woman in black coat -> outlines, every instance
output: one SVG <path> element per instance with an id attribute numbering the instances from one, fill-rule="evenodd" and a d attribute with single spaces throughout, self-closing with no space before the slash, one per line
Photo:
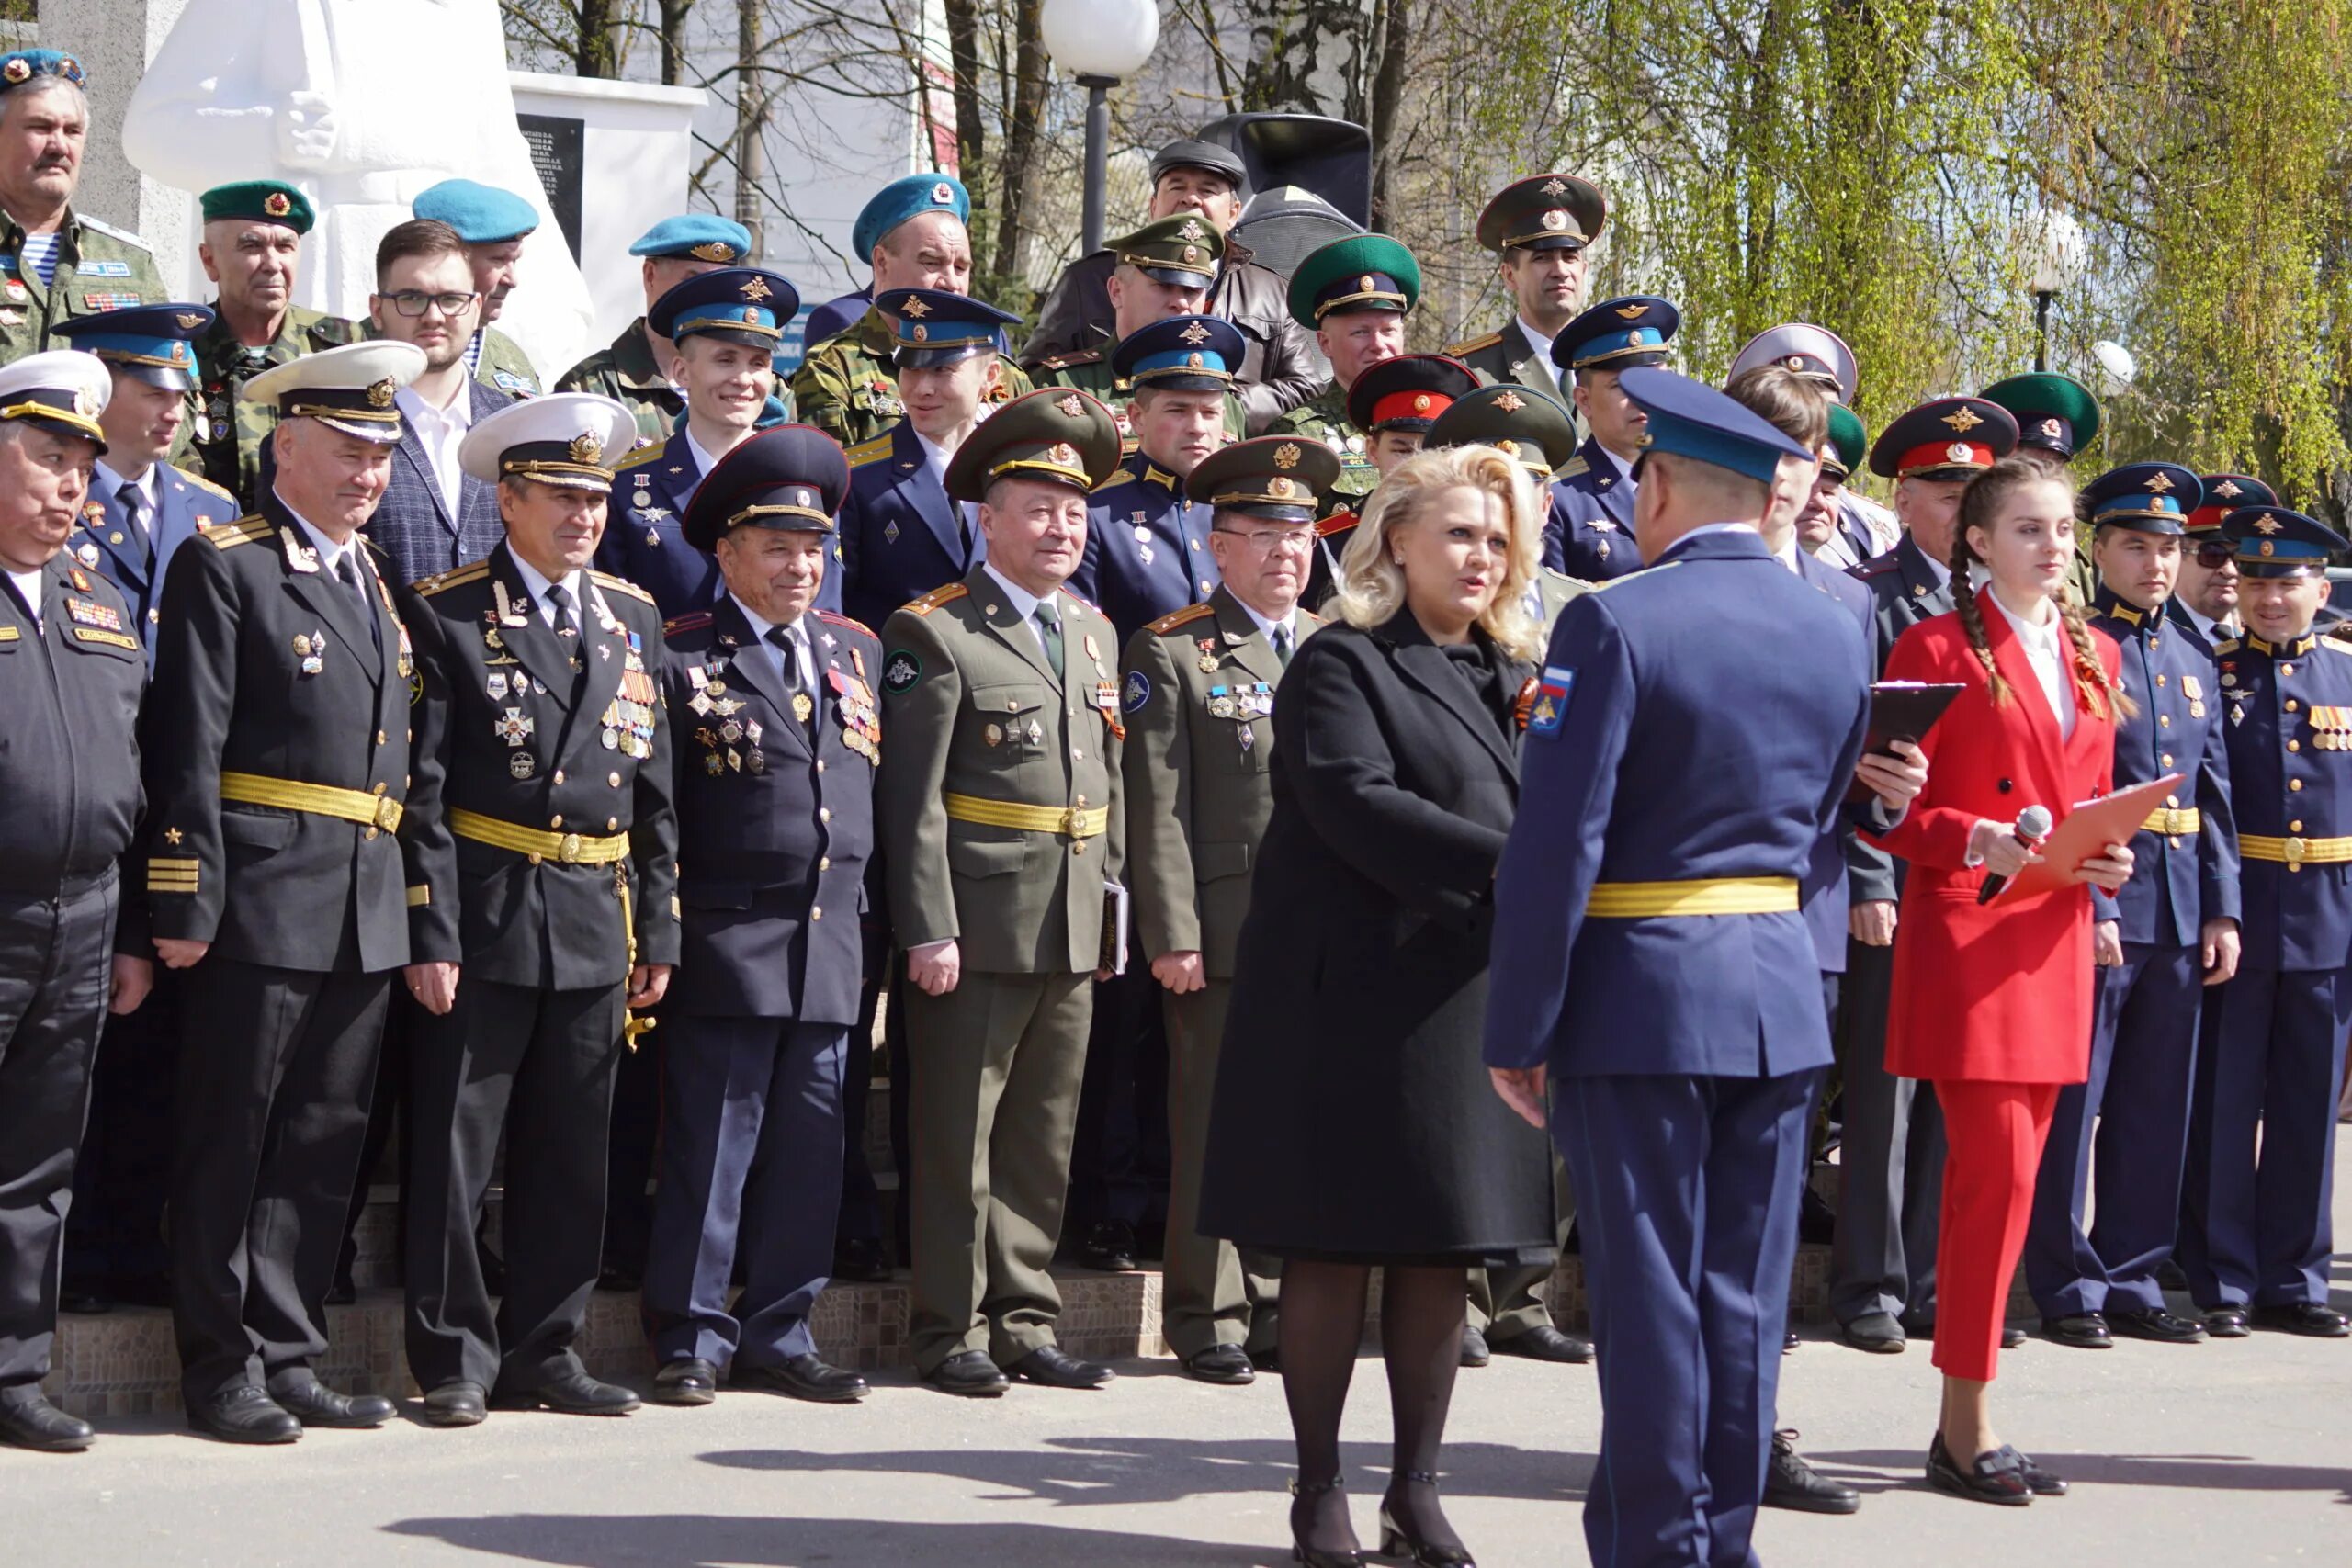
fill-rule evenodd
<path id="1" fill-rule="evenodd" d="M 1340 1484 L 1338 1430 L 1364 1319 L 1369 1270 L 1383 1268 L 1382 1335 L 1395 1422 L 1394 1462 L 1382 1508 L 1383 1547 L 1430 1565 L 1470 1562 L 1438 1504 L 1437 1457 L 1463 1338 L 1468 1267 L 1522 1267 L 1551 1256 L 1550 1155 L 1544 1138 L 1493 1095 L 1480 1057 L 1494 867 L 1515 813 L 1520 695 L 1539 634 L 1526 604 L 1544 514 L 1518 465 L 1488 446 L 1417 454 L 1385 477 L 1345 552 L 1337 622 L 1305 640 L 1278 688 L 1273 715 L 1272 815 L 1260 851 L 1214 1100 L 1200 1211 L 1202 1230 L 1285 1258 L 1279 1349 L 1300 1461 L 1291 1520 L 1300 1560 L 1315 1565 L 1361 1562 Z"/>

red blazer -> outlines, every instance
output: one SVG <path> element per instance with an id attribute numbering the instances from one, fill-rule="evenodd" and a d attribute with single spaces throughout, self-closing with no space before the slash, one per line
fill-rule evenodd
<path id="1" fill-rule="evenodd" d="M 1890 653 L 1883 679 L 1965 684 L 1922 745 L 1930 763 L 1928 782 L 1902 821 L 1878 841 L 1910 863 L 1896 929 L 1886 1069 L 1914 1078 L 2071 1084 L 2086 1079 L 2093 1011 L 2092 906 L 2086 886 L 1980 908 L 1974 897 L 1986 874 L 1963 866 L 1972 827 L 1980 818 L 2011 821 L 2029 805 L 2041 804 L 2056 815 L 2111 789 L 2113 718 L 2092 714 L 2077 691 L 2076 727 L 2066 740 L 2013 629 L 1989 601 L 1982 606 L 1986 640 L 2011 691 L 2006 705 L 1996 706 L 1956 612 L 1920 622 L 1904 632 Z M 2093 640 L 2111 682 L 2120 667 L 2118 647 L 2094 628 Z"/>

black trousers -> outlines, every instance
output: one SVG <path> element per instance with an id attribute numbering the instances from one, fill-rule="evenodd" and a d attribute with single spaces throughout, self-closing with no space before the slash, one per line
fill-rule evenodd
<path id="1" fill-rule="evenodd" d="M 74 1175 L 72 1208 L 66 1222 L 64 1280 L 69 1290 L 158 1304 L 167 1301 L 170 1261 L 164 1233 L 164 1210 L 171 1184 L 175 1064 L 182 1024 L 181 976 L 157 964 L 151 993 L 132 1014 L 106 1019 L 105 1045 L 93 1069 L 89 1116 Z"/>
<path id="2" fill-rule="evenodd" d="M 62 1259 L 76 1156 L 89 1105 L 91 1078 L 108 995 L 119 886 L 113 876 L 60 899 L 0 895 L 0 1389 L 37 1384 L 50 1372 Z"/>
<path id="3" fill-rule="evenodd" d="M 525 1390 L 581 1368 L 572 1348 L 597 1278 L 605 1217 L 608 1127 L 624 1020 L 623 986 L 555 991 L 463 977 L 450 1014 L 425 1017 L 412 1037 L 411 1107 L 414 1121 L 406 1264 L 406 1345 L 413 1374 L 426 1392 L 454 1381 Z M 482 1280 L 473 1236 L 503 1132 L 507 1148 L 503 1238 L 509 1288 L 495 1312 Z"/>
<path id="4" fill-rule="evenodd" d="M 858 1021 L 848 1035 L 841 1111 L 844 1132 L 842 1191 L 836 1232 L 837 1245 L 856 1241 L 881 1243 L 884 1235 L 881 1196 L 864 1144 L 873 1068 L 872 1029 L 881 998 L 887 994 L 890 1004 L 884 1015 L 884 1049 L 890 1096 L 888 1136 L 899 1199 L 891 1232 L 891 1255 L 902 1265 L 910 1258 L 907 1197 L 910 1191 L 910 1145 L 907 1129 L 909 1081 L 902 956 L 890 947 L 886 935 L 869 925 L 865 934 L 865 972 Z"/>
<path id="5" fill-rule="evenodd" d="M 651 1014 L 656 1026 L 639 1036 L 639 1050 L 622 1055 L 616 1069 L 607 1143 L 603 1262 L 624 1274 L 641 1279 L 646 1269 L 653 1208 L 650 1189 L 656 1173 L 663 1115 L 662 1062 L 675 1021 L 670 1010 L 657 1007 Z"/>
<path id="6" fill-rule="evenodd" d="M 322 1302 L 334 1272 L 365 1134 L 391 973 L 288 971 L 211 956 L 184 973 L 185 1023 L 177 1075 L 178 1122 L 171 1220 L 174 1316 L 187 1401 L 196 1404 L 222 1391 L 303 1369 L 327 1348 Z"/>
<path id="7" fill-rule="evenodd" d="M 1156 1217 L 1164 1219 L 1170 1166 L 1167 1104 L 1168 1045 L 1160 1003 L 1163 989 L 1144 964 L 1132 964 L 1125 974 L 1097 983 L 1095 1010 L 1071 1154 L 1068 1234 L 1082 1237 L 1085 1225 L 1117 1221 L 1141 1232 Z"/>

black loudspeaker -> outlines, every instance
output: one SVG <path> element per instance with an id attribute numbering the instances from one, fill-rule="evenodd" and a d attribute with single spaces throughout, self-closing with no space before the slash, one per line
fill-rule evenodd
<path id="1" fill-rule="evenodd" d="M 1363 126 L 1339 119 L 1305 114 L 1248 113 L 1226 117 L 1205 124 L 1195 132 L 1197 139 L 1232 151 L 1246 166 L 1248 192 L 1254 195 L 1293 186 L 1315 193 L 1360 231 L 1369 223 L 1372 184 L 1372 144 L 1369 131 Z"/>
<path id="2" fill-rule="evenodd" d="M 1250 198 L 1227 239 L 1250 250 L 1252 261 L 1288 278 L 1304 257 L 1328 243 L 1363 231 L 1363 226 L 1351 220 L 1313 191 L 1298 186 L 1287 186 L 1262 189 Z"/>

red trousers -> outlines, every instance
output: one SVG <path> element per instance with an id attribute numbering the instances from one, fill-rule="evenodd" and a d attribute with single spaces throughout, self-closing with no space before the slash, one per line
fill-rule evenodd
<path id="1" fill-rule="evenodd" d="M 1941 1201 L 1933 1364 L 1949 1377 L 1987 1382 L 1995 1377 L 2007 1298 L 2028 1227 L 2039 1164 L 2061 1086 L 2053 1084 L 1938 1079 L 1933 1086 L 1944 1120 L 1948 1148 Z"/>

